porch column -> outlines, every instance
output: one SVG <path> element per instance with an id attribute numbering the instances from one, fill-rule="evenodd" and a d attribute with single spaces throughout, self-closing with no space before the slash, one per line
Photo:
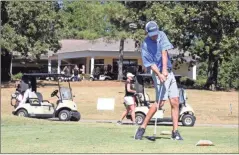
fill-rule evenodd
<path id="1" fill-rule="evenodd" d="M 194 67 L 190 67 L 190 71 L 188 71 L 187 76 L 192 79 L 195 80 L 196 80 L 196 65 L 192 66 Z"/>
<path id="2" fill-rule="evenodd" d="M 196 80 L 196 66 L 195 64 L 192 68 L 192 76 L 193 80 Z"/>
<path id="3" fill-rule="evenodd" d="M 48 73 L 51 73 L 51 60 L 52 59 L 48 58 Z"/>
<path id="4" fill-rule="evenodd" d="M 86 74 L 90 74 L 90 58 L 88 57 L 86 57 L 86 65 L 85 63 Z"/>
<path id="5" fill-rule="evenodd" d="M 60 74 L 61 70 L 60 69 L 61 63 L 61 59 L 58 59 L 58 64 L 57 73 Z"/>
<path id="6" fill-rule="evenodd" d="M 93 74 L 94 64 L 94 57 L 91 57 L 91 70 L 90 74 Z"/>

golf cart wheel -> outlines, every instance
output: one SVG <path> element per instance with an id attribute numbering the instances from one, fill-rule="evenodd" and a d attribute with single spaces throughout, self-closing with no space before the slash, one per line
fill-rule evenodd
<path id="1" fill-rule="evenodd" d="M 58 115 L 59 119 L 62 121 L 69 121 L 70 119 L 70 111 L 66 110 L 61 110 Z"/>
<path id="2" fill-rule="evenodd" d="M 141 125 L 143 124 L 145 117 L 145 115 L 141 113 L 137 113 L 136 112 L 135 117 L 136 124 Z"/>
<path id="3" fill-rule="evenodd" d="M 91 81 L 94 81 L 93 78 L 88 79 Z"/>
<path id="4" fill-rule="evenodd" d="M 183 126 L 194 126 L 195 122 L 195 120 L 194 116 L 190 115 L 191 114 L 187 114 L 182 117 L 182 122 Z"/>
<path id="5" fill-rule="evenodd" d="M 70 121 L 76 121 L 76 122 L 80 120 L 81 116 L 79 112 L 78 115 L 74 116 L 71 117 Z"/>
<path id="6" fill-rule="evenodd" d="M 21 109 L 17 112 L 17 116 L 22 117 L 28 117 L 28 113 L 25 109 Z"/>

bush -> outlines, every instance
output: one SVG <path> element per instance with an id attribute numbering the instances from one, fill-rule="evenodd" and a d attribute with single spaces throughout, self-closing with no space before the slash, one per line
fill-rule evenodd
<path id="1" fill-rule="evenodd" d="M 187 77 L 184 76 L 180 78 L 180 83 L 182 87 L 190 88 L 201 89 L 203 88 L 207 80 L 207 78 L 198 76 L 198 79 L 196 80 L 191 79 Z"/>
<path id="2" fill-rule="evenodd" d="M 11 78 L 13 80 L 20 80 L 22 77 L 23 75 L 20 71 L 19 73 L 12 75 Z"/>
<path id="3" fill-rule="evenodd" d="M 90 78 L 90 74 L 85 74 L 84 76 L 85 80 L 89 80 Z"/>
<path id="4" fill-rule="evenodd" d="M 200 78 L 196 80 L 193 86 L 195 87 L 193 88 L 202 89 L 206 83 L 207 79 L 205 78 Z"/>
<path id="5" fill-rule="evenodd" d="M 187 86 L 193 86 L 195 82 L 195 81 L 187 77 L 184 76 L 180 78 L 180 83 L 181 85 L 189 87 Z"/>

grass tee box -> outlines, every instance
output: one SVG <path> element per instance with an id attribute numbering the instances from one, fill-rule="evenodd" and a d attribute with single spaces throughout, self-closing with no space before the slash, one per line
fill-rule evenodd
<path id="1" fill-rule="evenodd" d="M 1 127 L 1 153 L 238 153 L 238 128 L 206 127 L 195 127 L 191 128 L 185 127 L 180 127 L 180 132 L 184 137 L 184 141 L 174 141 L 170 139 L 170 135 L 157 135 L 157 141 L 153 142 L 149 141 L 145 138 L 140 141 L 133 140 L 133 136 L 136 128 L 135 126 L 118 126 L 114 124 L 92 123 L 54 122 L 43 120 L 39 120 L 9 116 L 2 118 Z M 215 146 L 201 147 L 194 145 L 201 139 L 208 139 L 212 141 Z M 170 131 L 172 127 L 160 126 L 157 131 Z M 148 126 L 145 136 L 151 135 L 154 127 Z"/>

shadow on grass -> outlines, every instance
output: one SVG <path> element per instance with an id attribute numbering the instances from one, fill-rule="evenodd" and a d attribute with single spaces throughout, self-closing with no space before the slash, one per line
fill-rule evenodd
<path id="1" fill-rule="evenodd" d="M 157 136 L 159 137 L 154 137 L 155 140 L 160 139 L 172 139 L 168 137 L 161 137 Z M 152 140 L 152 136 L 145 136 L 143 137 L 151 141 L 152 141 L 151 138 Z"/>
<path id="2" fill-rule="evenodd" d="M 158 136 L 154 138 L 156 139 L 154 140 L 161 139 L 167 139 L 165 140 L 169 139 L 168 140 L 170 139 L 171 141 L 171 138 L 167 137 Z M 147 140 L 151 141 L 153 140 L 149 140 L 153 137 L 151 136 L 143 136 L 142 140 Z M 129 137 L 134 139 L 134 136 L 131 136 Z"/>

